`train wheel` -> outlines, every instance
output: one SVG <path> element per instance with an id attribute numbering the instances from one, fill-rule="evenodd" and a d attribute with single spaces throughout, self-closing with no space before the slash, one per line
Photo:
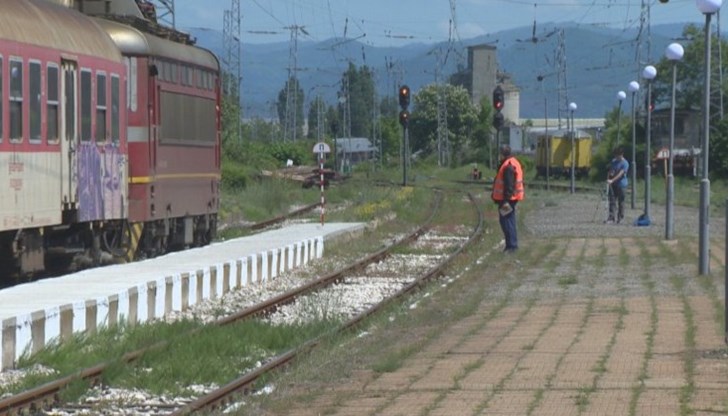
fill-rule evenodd
<path id="1" fill-rule="evenodd" d="M 143 224 L 131 224 L 124 220 L 119 227 L 106 230 L 102 233 L 102 240 L 104 245 L 104 249 L 116 258 L 121 258 L 127 261 L 134 260 L 136 250 L 141 234 Z"/>

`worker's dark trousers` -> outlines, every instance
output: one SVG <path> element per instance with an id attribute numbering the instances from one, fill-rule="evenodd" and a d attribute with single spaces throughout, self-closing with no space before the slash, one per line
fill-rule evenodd
<path id="1" fill-rule="evenodd" d="M 614 183 L 610 185 L 609 202 L 609 220 L 620 222 L 624 217 L 624 201 L 625 197 L 624 192 L 624 188 L 621 187 L 619 183 Z"/>
<path id="2" fill-rule="evenodd" d="M 509 251 L 518 249 L 518 245 L 516 221 L 516 207 L 517 201 L 510 201 L 509 204 L 513 207 L 513 211 L 507 215 L 503 216 L 499 214 L 499 219 L 500 225 L 504 235 L 505 241 L 505 250 Z"/>

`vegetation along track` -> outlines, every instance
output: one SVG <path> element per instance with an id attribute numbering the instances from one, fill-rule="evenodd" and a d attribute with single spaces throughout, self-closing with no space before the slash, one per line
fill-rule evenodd
<path id="1" fill-rule="evenodd" d="M 355 325 L 385 304 L 403 296 L 424 282 L 443 273 L 445 266 L 482 233 L 482 214 L 478 209 L 477 224 L 469 235 L 460 230 L 454 235 L 439 235 L 428 230 L 442 198 L 438 198 L 432 213 L 424 225 L 386 247 L 336 272 L 308 282 L 259 302 L 252 306 L 244 307 L 214 322 L 214 326 L 226 326 L 254 316 L 263 316 L 265 320 L 275 323 L 306 319 L 320 319 L 322 314 L 338 315 L 336 320 L 344 322 L 335 329 L 330 329 L 326 333 L 344 330 Z M 266 364 L 221 388 L 208 388 L 204 396 L 178 409 L 185 401 L 169 402 L 140 403 L 126 397 L 123 404 L 115 403 L 112 410 L 104 410 L 104 414 L 123 414 L 130 411 L 145 414 L 138 409 L 154 409 L 154 414 L 185 414 L 204 408 L 220 406 L 231 401 L 231 393 L 250 390 L 254 382 L 267 372 L 287 363 L 301 353 L 315 347 L 322 335 L 317 335 L 287 352 L 272 358 L 265 358 Z M 102 384 L 104 373 L 115 367 L 115 363 L 104 363 L 75 373 L 0 401 L 0 413 L 15 414 L 25 409 L 50 409 L 48 414 L 65 415 L 79 414 L 96 405 L 96 411 L 101 411 L 101 402 L 59 405 L 59 393 L 71 383 L 83 379 Z M 135 361 L 151 350 L 162 350 L 186 337 L 197 335 L 202 329 L 196 329 L 185 334 L 124 355 L 120 361 L 127 362 Z M 471 195 L 469 201 L 477 207 Z M 312 310 L 314 316 L 306 317 Z"/>

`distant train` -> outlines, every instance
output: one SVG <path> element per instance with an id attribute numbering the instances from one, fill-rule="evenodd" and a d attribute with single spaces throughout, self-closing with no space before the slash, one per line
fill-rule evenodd
<path id="1" fill-rule="evenodd" d="M 88 266 L 119 258 L 131 259 L 155 256 L 169 251 L 208 244 L 215 236 L 219 199 L 220 169 L 220 72 L 218 59 L 211 52 L 194 46 L 184 34 L 164 28 L 147 19 L 135 0 L 116 1 L 116 10 L 109 10 L 109 2 L 59 0 L 60 5 L 47 0 L 4 1 L 0 20 L 0 281 L 44 270 L 55 264 Z M 92 10 L 95 4 L 106 10 Z"/>
<path id="2" fill-rule="evenodd" d="M 548 173 L 552 176 L 570 176 L 573 162 L 575 176 L 579 177 L 587 176 L 591 168 L 592 160 L 592 150 L 593 138 L 586 133 L 577 129 L 572 146 L 571 133 L 565 130 L 558 130 L 550 132 L 548 136 L 542 135 L 537 138 L 536 155 L 536 163 L 537 175 L 541 177 L 546 177 L 548 168 Z"/>

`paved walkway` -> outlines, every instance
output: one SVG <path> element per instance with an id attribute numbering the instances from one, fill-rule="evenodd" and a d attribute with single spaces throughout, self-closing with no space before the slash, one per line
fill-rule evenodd
<path id="1" fill-rule="evenodd" d="M 728 415 L 728 352 L 724 340 L 724 244 L 715 240 L 711 258 L 712 276 L 697 276 L 696 239 L 687 235 L 669 243 L 654 235 L 631 235 L 633 231 L 623 224 L 624 230 L 615 236 L 581 235 L 545 236 L 539 233 L 524 238 L 521 252 L 513 258 L 492 257 L 452 286 L 466 284 L 485 295 L 470 314 L 452 323 L 405 358 L 401 365 L 389 372 L 359 371 L 351 380 L 309 389 L 310 401 L 294 405 L 287 414 L 304 415 L 550 415 L 557 416 L 580 415 Z M 400 349 L 402 345 L 386 345 L 381 351 Z M 447 295 L 436 295 L 436 302 L 447 302 Z M 563 218 L 578 222 L 576 211 L 572 219 L 567 211 Z M 415 333 L 415 329 L 399 337 L 405 338 Z"/>

